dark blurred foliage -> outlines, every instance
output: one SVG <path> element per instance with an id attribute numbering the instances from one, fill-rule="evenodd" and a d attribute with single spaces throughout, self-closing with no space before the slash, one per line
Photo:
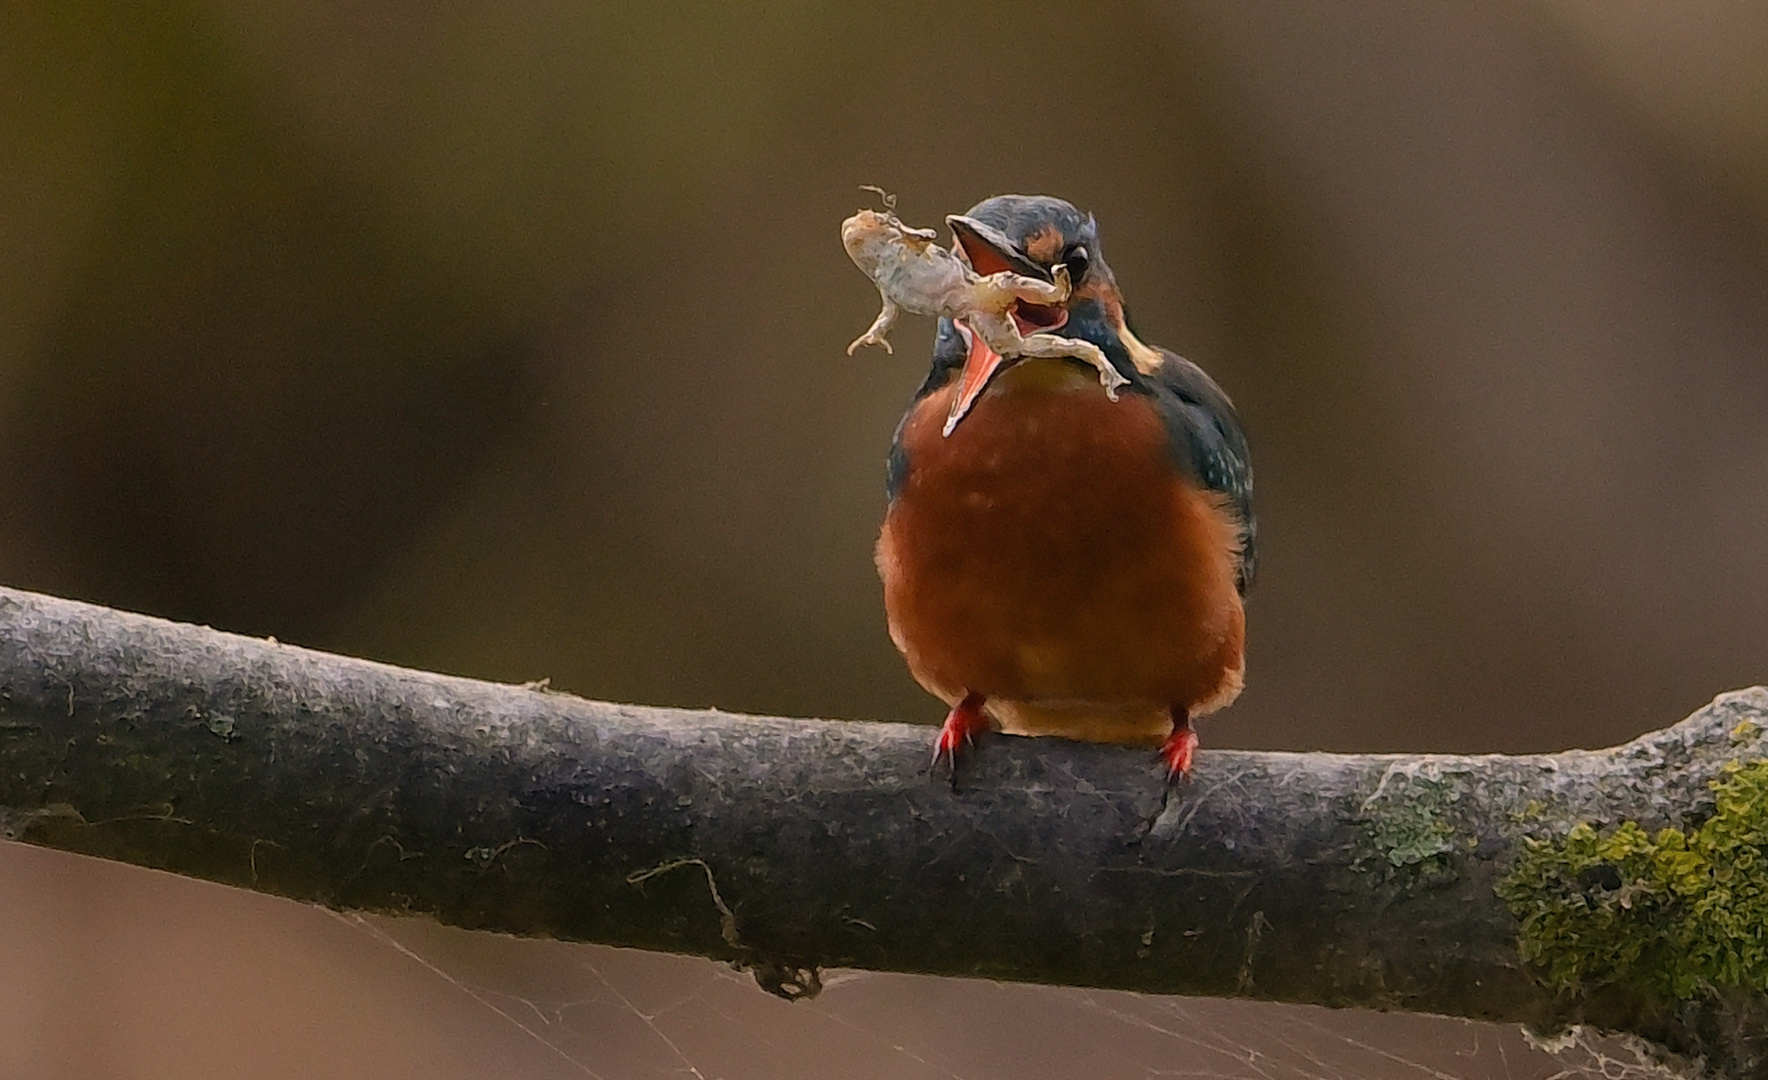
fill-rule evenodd
<path id="1" fill-rule="evenodd" d="M 500 679 L 540 678 L 587 696 L 806 715 L 937 720 L 886 641 L 871 558 L 890 429 L 923 372 L 931 328 L 904 325 L 895 357 L 840 353 L 875 311 L 875 295 L 841 253 L 835 229 L 873 183 L 900 193 L 903 216 L 926 225 L 998 191 L 1050 192 L 1094 211 L 1140 334 L 1201 361 L 1236 398 L 1252 436 L 1266 559 L 1251 605 L 1249 692 L 1204 729 L 1205 746 L 1526 751 L 1610 743 L 1674 720 L 1719 691 L 1764 679 L 1768 601 L 1768 17 L 1749 5 L 1610 3 L 1057 6 L 966 12 L 940 6 L 370 2 L 107 5 L 78 0 L 0 9 L 0 581 L 386 660 Z"/>

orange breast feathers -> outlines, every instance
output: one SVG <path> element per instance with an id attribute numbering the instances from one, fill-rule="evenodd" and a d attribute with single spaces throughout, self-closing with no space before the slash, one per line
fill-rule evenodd
<path id="1" fill-rule="evenodd" d="M 949 386 L 915 403 L 901 435 L 909 469 L 888 511 L 877 551 L 891 635 L 920 684 L 949 704 L 973 691 L 988 695 L 988 711 L 1006 731 L 1025 734 L 1057 734 L 1097 741 L 1157 744 L 1171 732 L 1175 705 L 1193 718 L 1230 703 L 1243 685 L 1244 616 L 1236 580 L 1240 524 L 1226 499 L 1174 471 L 1163 421 L 1147 398 L 1130 395 L 1113 404 L 1100 393 L 1054 391 L 1010 369 L 948 439 L 939 433 L 955 390 Z"/>

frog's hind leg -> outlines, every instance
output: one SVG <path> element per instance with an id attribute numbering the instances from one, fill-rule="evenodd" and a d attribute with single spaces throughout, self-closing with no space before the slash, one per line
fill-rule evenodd
<path id="1" fill-rule="evenodd" d="M 900 311 L 896 303 L 887 296 L 884 296 L 882 310 L 866 332 L 852 342 L 847 348 L 847 355 L 852 356 L 858 348 L 864 345 L 879 345 L 893 355 L 893 349 L 886 337 Z"/>
<path id="2" fill-rule="evenodd" d="M 1045 333 L 1037 333 L 1021 337 L 1010 321 L 1002 320 L 1007 323 L 1005 331 L 1018 341 L 989 341 L 1003 356 L 1017 356 L 1041 359 L 1078 358 L 1098 370 L 1100 382 L 1110 400 L 1118 401 L 1118 390 L 1131 381 L 1115 368 L 1100 348 L 1088 341 Z"/>

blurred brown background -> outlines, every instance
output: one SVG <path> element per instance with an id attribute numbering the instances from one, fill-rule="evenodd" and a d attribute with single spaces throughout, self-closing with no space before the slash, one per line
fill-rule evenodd
<path id="1" fill-rule="evenodd" d="M 1735 2 L 946 7 L 227 1 L 0 5 L 0 582 L 411 665 L 511 681 L 544 677 L 584 696 L 828 717 L 936 720 L 941 712 L 906 676 L 885 635 L 870 554 L 894 420 L 923 373 L 931 329 L 924 319 L 896 333 L 897 354 L 841 354 L 876 311 L 876 295 L 845 260 L 835 226 L 879 183 L 901 194 L 903 215 L 925 225 L 999 191 L 1052 192 L 1098 214 L 1108 254 L 1142 336 L 1200 360 L 1236 398 L 1253 439 L 1265 564 L 1250 609 L 1250 689 L 1204 729 L 1205 746 L 1528 751 L 1613 743 L 1683 716 L 1717 692 L 1764 679 L 1768 656 L 1768 13 Z M 468 978 L 466 991 L 366 929 L 298 908 L 16 847 L 0 848 L 0 1077 L 761 1075 L 756 1055 L 659 1057 L 650 1066 L 555 1051 L 476 996 L 505 975 Z M 990 1020 L 836 1075 L 1006 1076 Z M 733 986 L 705 964 L 619 955 L 625 983 L 571 969 L 565 1001 L 684 978 L 695 995 Z M 950 985 L 863 979 L 882 1017 Z M 449 973 L 481 949 L 515 945 L 424 938 L 424 957 Z M 769 1076 L 828 1075 L 789 1051 L 798 1028 L 781 1028 Z M 1257 1041 L 1277 1020 L 1254 1010 L 1211 1019 Z M 1076 1009 L 1073 995 L 1026 996 L 1013 1011 Z M 746 1031 L 785 1015 L 734 997 Z M 1371 1034 L 1421 1055 L 1412 1027 Z"/>

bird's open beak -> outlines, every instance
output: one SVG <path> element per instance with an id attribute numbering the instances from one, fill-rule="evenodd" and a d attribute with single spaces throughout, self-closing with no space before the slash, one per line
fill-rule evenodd
<path id="1" fill-rule="evenodd" d="M 942 436 L 949 437 L 983 391 L 990 380 L 1003 364 L 1003 358 L 983 341 L 982 337 L 960 320 L 954 320 L 954 325 L 967 346 L 967 355 L 960 374 L 958 388 L 942 431 Z"/>
<path id="2" fill-rule="evenodd" d="M 962 215 L 949 215 L 946 220 L 972 268 L 981 276 L 1007 271 L 1045 281 L 1053 280 L 1050 271 L 1031 259 L 1000 231 L 981 221 Z M 954 400 L 943 430 L 944 435 L 949 436 L 1006 361 L 960 320 L 955 323 L 966 342 L 968 352 Z M 1068 313 L 1064 307 L 1018 302 L 1010 314 L 1022 335 L 1057 328 L 1067 321 Z"/>

